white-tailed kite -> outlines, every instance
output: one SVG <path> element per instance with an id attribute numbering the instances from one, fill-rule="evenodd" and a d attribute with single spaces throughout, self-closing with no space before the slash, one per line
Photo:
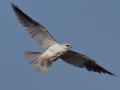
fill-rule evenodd
<path id="1" fill-rule="evenodd" d="M 18 20 L 22 26 L 27 27 L 27 31 L 28 33 L 34 40 L 36 42 L 44 48 L 47 50 L 44 52 L 38 52 L 26 51 L 25 53 L 25 57 L 29 60 L 30 64 L 32 64 L 34 69 L 41 73 L 45 75 L 48 69 L 52 64 L 55 61 L 59 58 L 66 62 L 67 63 L 81 68 L 85 67 L 88 71 L 91 71 L 101 73 L 107 73 L 107 74 L 115 76 L 116 75 L 112 73 L 102 67 L 95 62 L 95 61 L 88 57 L 82 54 L 80 54 L 76 52 L 69 50 L 71 47 L 71 45 L 69 44 L 60 44 L 55 41 L 55 40 L 46 29 L 42 25 L 31 18 L 22 11 L 20 10 L 18 6 L 12 3 L 11 2 L 11 7 L 12 7 Z"/>

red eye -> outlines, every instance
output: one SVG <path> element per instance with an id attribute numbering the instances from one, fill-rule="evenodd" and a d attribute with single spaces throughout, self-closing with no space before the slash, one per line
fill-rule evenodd
<path id="1" fill-rule="evenodd" d="M 67 44 L 66 47 L 67 47 L 71 46 Z"/>

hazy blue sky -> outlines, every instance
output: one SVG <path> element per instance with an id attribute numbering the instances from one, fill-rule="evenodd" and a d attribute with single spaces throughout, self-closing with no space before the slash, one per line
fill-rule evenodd
<path id="1" fill-rule="evenodd" d="M 1 31 L 0 36 L 0 90 L 120 90 L 120 0 L 30 0 L 0 0 L 0 30 Z M 72 46 L 72 50 L 86 55 L 95 60 L 99 64 L 108 70 L 118 75 L 118 77 L 111 76 L 106 74 L 100 74 L 92 72 L 88 72 L 85 68 L 81 69 L 68 64 L 59 59 L 59 60 L 53 63 L 48 72 L 46 76 L 44 76 L 35 71 L 28 63 L 24 56 L 23 52 L 27 50 L 34 51 L 43 51 L 44 49 L 40 46 L 36 44 L 33 40 L 26 32 L 25 28 L 21 26 L 18 22 L 10 5 L 10 1 L 18 5 L 20 9 L 47 28 L 47 29 L 56 40 L 60 43 L 70 43 Z"/>

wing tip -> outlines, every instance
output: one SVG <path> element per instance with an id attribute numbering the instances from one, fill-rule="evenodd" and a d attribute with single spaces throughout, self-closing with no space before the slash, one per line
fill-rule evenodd
<path id="1" fill-rule="evenodd" d="M 118 77 L 117 76 L 117 75 L 113 73 L 109 72 L 110 73 L 106 72 L 102 72 L 100 73 L 108 74 L 112 76 Z"/>
<path id="2" fill-rule="evenodd" d="M 112 76 L 118 77 L 116 74 L 112 73 L 109 74 Z"/>
<path id="3" fill-rule="evenodd" d="M 10 4 L 13 9 L 16 8 L 17 8 L 19 7 L 15 4 L 11 2 Z"/>

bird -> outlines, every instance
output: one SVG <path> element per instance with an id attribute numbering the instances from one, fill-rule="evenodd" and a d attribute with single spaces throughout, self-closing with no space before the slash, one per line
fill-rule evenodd
<path id="1" fill-rule="evenodd" d="M 29 62 L 29 64 L 32 64 L 33 68 L 40 73 L 44 75 L 46 75 L 47 72 L 49 68 L 52 64 L 54 62 L 60 59 L 67 63 L 80 68 L 85 68 L 89 71 L 97 72 L 101 74 L 102 73 L 106 74 L 105 73 L 110 75 L 115 76 L 115 74 L 107 70 L 98 64 L 92 59 L 85 55 L 78 53 L 69 49 L 73 48 L 72 47 L 70 44 L 66 43 L 61 44 L 56 41 L 47 30 L 47 29 L 38 22 L 34 20 L 26 14 L 15 4 L 11 3 L 11 6 L 15 14 L 16 15 L 19 22 L 23 27 L 26 27 L 26 30 L 29 35 L 34 39 L 34 41 L 45 49 L 47 50 L 40 52 L 26 51 L 25 53 L 24 51 L 25 57 Z"/>

